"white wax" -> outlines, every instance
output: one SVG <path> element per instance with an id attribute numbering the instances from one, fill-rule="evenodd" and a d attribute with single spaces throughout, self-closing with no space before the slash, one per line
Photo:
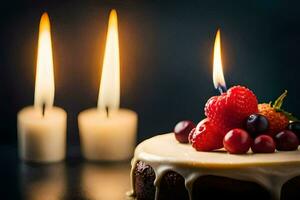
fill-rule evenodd
<path id="1" fill-rule="evenodd" d="M 19 153 L 22 160 L 36 162 L 55 162 L 60 161 L 64 159 L 66 154 L 66 126 L 67 114 L 63 109 L 56 107 L 51 108 L 46 110 L 43 117 L 40 110 L 35 108 L 32 106 L 22 109 L 18 114 L 18 131 Z"/>
<path id="2" fill-rule="evenodd" d="M 106 112 L 94 108 L 83 111 L 79 114 L 78 119 L 81 147 L 83 155 L 86 159 L 91 160 L 105 160 L 110 161 L 125 160 L 131 158 L 133 154 L 134 147 L 135 147 L 137 127 L 137 114 L 133 111 L 125 109 L 121 109 L 114 111 L 109 112 L 108 118 Z"/>

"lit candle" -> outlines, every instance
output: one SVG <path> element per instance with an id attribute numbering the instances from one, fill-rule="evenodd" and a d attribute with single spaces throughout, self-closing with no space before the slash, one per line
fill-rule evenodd
<path id="1" fill-rule="evenodd" d="M 80 134 L 81 147 L 83 155 L 86 159 L 93 160 L 125 160 L 131 157 L 132 155 L 135 144 L 137 127 L 137 114 L 133 111 L 126 109 L 119 109 L 120 95 L 120 74 L 119 51 L 118 31 L 117 14 L 115 10 L 112 10 L 110 14 L 108 28 L 105 52 L 104 57 L 101 81 L 100 85 L 98 101 L 98 107 L 86 110 L 80 113 L 78 117 L 78 121 Z"/>
<path id="2" fill-rule="evenodd" d="M 67 113 L 61 108 L 55 107 L 53 106 L 54 96 L 54 79 L 53 64 L 51 39 L 50 22 L 47 13 L 44 13 L 41 18 L 39 30 L 38 51 L 35 89 L 34 106 L 25 107 L 18 114 L 18 131 L 19 153 L 22 160 L 36 162 L 54 162 L 63 160 L 65 158 L 66 148 L 66 123 Z"/>
<path id="3" fill-rule="evenodd" d="M 226 85 L 223 73 L 223 69 L 221 55 L 221 41 L 220 30 L 218 30 L 216 36 L 214 45 L 214 49 L 213 68 L 213 80 L 215 88 L 219 90 L 220 93 L 223 93 L 227 91 Z"/>

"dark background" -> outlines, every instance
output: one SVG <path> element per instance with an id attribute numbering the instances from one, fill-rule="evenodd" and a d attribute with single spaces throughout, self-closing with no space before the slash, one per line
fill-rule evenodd
<path id="1" fill-rule="evenodd" d="M 0 19 L 0 96 L 1 108 L 0 121 L 1 143 L 16 144 L 17 139 L 16 118 L 17 112 L 24 107 L 33 104 L 35 74 L 39 20 L 44 11 L 48 12 L 51 20 L 55 73 L 55 105 L 64 108 L 68 114 L 68 141 L 72 144 L 78 144 L 77 115 L 81 110 L 96 107 L 109 10 L 116 7 L 118 13 L 121 63 L 121 106 L 135 110 L 139 115 L 139 124 L 138 141 L 160 133 L 171 131 L 176 122 L 182 119 L 191 119 L 198 122 L 204 116 L 203 111 L 204 104 L 209 97 L 217 94 L 212 81 L 212 50 L 216 29 L 221 27 L 224 72 L 228 86 L 239 84 L 247 86 L 253 90 L 261 101 L 269 102 L 277 97 L 284 89 L 288 89 L 289 95 L 284 107 L 300 117 L 299 96 L 299 72 L 300 20 L 299 3 L 276 0 L 228 1 L 201 0 L 197 1 L 145 1 L 141 0 L 87 1 L 71 0 L 67 1 L 17 1 L 1 2 Z"/>
<path id="2" fill-rule="evenodd" d="M 300 20 L 300 4 L 295 1 L 269 0 L 235 1 L 230 0 L 166 1 L 155 0 L 151 1 L 139 0 L 81 0 L 24 1 L 13 0 L 0 2 L 0 149 L 0 199 L 31 199 L 24 197 L 32 185 L 38 184 L 37 190 L 42 190 L 39 184 L 47 183 L 52 174 L 52 168 L 60 170 L 60 167 L 23 165 L 17 158 L 17 139 L 16 116 L 19 110 L 33 103 L 39 20 L 44 11 L 48 12 L 51 20 L 56 89 L 55 98 L 55 105 L 64 108 L 68 114 L 68 142 L 69 154 L 66 162 L 61 163 L 64 173 L 58 175 L 65 179 L 67 191 L 60 194 L 61 199 L 91 199 L 82 192 L 80 175 L 89 164 L 81 161 L 78 145 L 78 140 L 77 114 L 85 108 L 96 107 L 105 42 L 109 9 L 116 8 L 118 13 L 121 65 L 121 106 L 135 110 L 139 115 L 139 124 L 138 141 L 160 133 L 171 131 L 176 122 L 183 119 L 190 119 L 197 121 L 204 117 L 203 110 L 205 103 L 210 96 L 217 94 L 212 81 L 212 57 L 214 39 L 217 28 L 221 28 L 224 72 L 228 86 L 239 84 L 247 86 L 253 90 L 261 101 L 269 102 L 277 97 L 284 89 L 288 89 L 289 95 L 284 107 L 300 118 L 299 96 Z M 96 182 L 107 182 L 108 178 L 100 178 Z M 123 173 L 129 177 L 129 169 Z M 50 167 L 50 175 L 45 173 Z M 73 154 L 72 147 L 77 150 Z"/>

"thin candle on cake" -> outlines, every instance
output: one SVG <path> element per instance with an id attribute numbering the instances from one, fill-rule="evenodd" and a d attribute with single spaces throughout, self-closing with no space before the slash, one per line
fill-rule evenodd
<path id="1" fill-rule="evenodd" d="M 54 162 L 63 160 L 65 158 L 66 150 L 66 123 L 67 115 L 65 111 L 61 108 L 53 106 L 55 86 L 54 85 L 54 73 L 53 68 L 52 47 L 51 40 L 50 21 L 47 13 L 45 13 L 41 16 L 39 31 L 38 50 L 35 88 L 34 101 L 34 106 L 27 106 L 18 113 L 18 131 L 19 153 L 22 160 L 36 162 Z"/>
<path id="2" fill-rule="evenodd" d="M 78 117 L 78 122 L 80 134 L 80 138 L 82 153 L 85 158 L 89 160 L 109 160 L 107 161 L 124 160 L 129 159 L 132 155 L 135 146 L 137 126 L 137 114 L 131 110 L 119 108 L 120 100 L 120 72 L 119 49 L 117 13 L 113 9 L 110 13 L 108 27 L 106 44 L 101 78 L 97 108 L 91 108 L 80 113 Z"/>

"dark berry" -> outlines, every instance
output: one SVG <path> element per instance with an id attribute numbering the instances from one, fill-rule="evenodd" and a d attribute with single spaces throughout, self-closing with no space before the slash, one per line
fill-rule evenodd
<path id="1" fill-rule="evenodd" d="M 288 130 L 284 130 L 276 135 L 275 138 L 276 145 L 276 149 L 280 151 L 292 151 L 297 149 L 299 144 L 299 142 L 297 136 L 293 132 Z"/>
<path id="2" fill-rule="evenodd" d="M 195 124 L 192 121 L 186 120 L 185 121 L 181 121 L 175 125 L 174 132 L 176 140 L 180 142 L 181 143 L 188 143 L 189 141 L 189 135 L 191 131 L 191 130 L 195 128 Z"/>
<path id="3" fill-rule="evenodd" d="M 257 137 L 256 137 L 251 148 L 254 153 L 273 153 L 275 151 L 276 145 L 272 137 L 267 135 L 261 135 Z"/>
<path id="4" fill-rule="evenodd" d="M 299 142 L 300 140 L 300 121 L 297 121 L 289 123 L 288 128 L 288 129 L 293 132 L 297 135 Z"/>
<path id="5" fill-rule="evenodd" d="M 247 153 L 252 143 L 252 140 L 249 134 L 245 131 L 241 129 L 231 129 L 225 136 L 223 142 L 224 147 L 229 153 L 236 154 L 240 154 Z"/>
<path id="6" fill-rule="evenodd" d="M 264 116 L 260 114 L 252 114 L 247 118 L 246 125 L 246 129 L 251 135 L 251 136 L 255 137 L 261 133 L 262 133 L 268 130 L 269 126 L 269 124 L 268 119 Z"/>

